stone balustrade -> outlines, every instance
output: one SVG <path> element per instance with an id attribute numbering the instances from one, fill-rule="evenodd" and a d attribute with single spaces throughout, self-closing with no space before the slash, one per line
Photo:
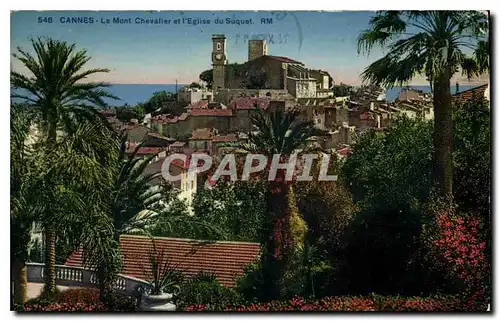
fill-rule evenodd
<path id="1" fill-rule="evenodd" d="M 72 267 L 61 265 L 56 265 L 56 284 L 64 286 L 89 287 L 97 287 L 98 283 L 98 279 L 97 274 L 93 271 L 88 270 L 81 267 Z M 131 277 L 122 275 L 118 275 L 114 285 L 115 290 L 122 294 L 131 296 L 136 294 L 137 289 L 146 290 L 150 287 L 150 284 L 146 281 Z M 28 263 L 27 266 L 28 282 L 35 283 L 44 283 L 44 270 L 45 268 L 43 263 Z"/>

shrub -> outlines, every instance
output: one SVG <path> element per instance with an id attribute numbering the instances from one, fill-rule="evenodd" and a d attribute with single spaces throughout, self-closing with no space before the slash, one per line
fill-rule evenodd
<path id="1" fill-rule="evenodd" d="M 80 289 L 69 289 L 64 291 L 59 294 L 57 301 L 59 303 L 71 303 L 94 304 L 100 304 L 99 290 L 94 288 L 82 288 Z"/>
<path id="2" fill-rule="evenodd" d="M 73 303 L 52 303 L 47 305 L 37 304 L 27 304 L 23 306 L 18 306 L 17 309 L 18 312 L 104 312 L 108 310 L 105 305 L 101 303 L 97 304 Z"/>
<path id="3" fill-rule="evenodd" d="M 212 307 L 223 306 L 240 303 L 241 301 L 240 297 L 235 290 L 222 286 L 216 279 L 215 275 L 201 271 L 200 273 L 190 279 L 184 284 L 181 286 L 181 290 L 178 295 L 174 299 L 174 303 L 180 308 L 192 305 L 208 305 Z"/>
<path id="4" fill-rule="evenodd" d="M 16 306 L 14 310 L 22 312 L 67 311 L 69 312 L 78 311 L 95 311 L 101 312 L 108 311 L 112 312 L 119 311 L 123 311 L 130 312 L 138 310 L 137 301 L 135 298 L 128 297 L 114 293 L 106 304 L 100 301 L 99 294 L 99 290 L 94 288 L 77 288 L 63 291 L 52 297 L 52 301 L 48 300 L 42 296 L 30 300 L 23 306 Z"/>
<path id="5" fill-rule="evenodd" d="M 246 305 L 235 305 L 222 307 L 218 306 L 217 307 L 200 304 L 191 305 L 183 308 L 183 311 L 226 311 L 247 312 L 270 311 L 276 312 L 297 311 L 346 311 L 353 312 L 372 311 L 395 312 L 450 312 L 457 311 L 482 312 L 486 310 L 484 306 L 468 306 L 456 296 L 416 297 L 387 297 L 372 295 L 371 296 L 357 297 L 344 296 L 332 297 L 326 297 L 319 300 L 306 300 L 300 297 L 295 297 L 286 301 L 274 301 L 267 303 L 254 303 Z"/>

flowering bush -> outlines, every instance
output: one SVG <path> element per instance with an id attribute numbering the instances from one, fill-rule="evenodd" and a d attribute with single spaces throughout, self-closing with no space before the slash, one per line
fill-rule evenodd
<path id="1" fill-rule="evenodd" d="M 298 311 L 332 311 L 343 312 L 348 311 L 352 312 L 369 311 L 398 312 L 431 312 L 472 311 L 477 312 L 487 310 L 482 308 L 467 306 L 456 296 L 428 297 L 385 297 L 372 295 L 364 297 L 328 297 L 318 300 L 306 300 L 297 296 L 287 301 L 274 301 L 267 303 L 263 303 L 251 304 L 243 306 L 228 306 L 224 308 L 212 308 L 206 305 L 191 305 L 184 308 L 183 311 L 219 311 L 248 312 L 271 311 L 275 312 Z"/>
<path id="2" fill-rule="evenodd" d="M 438 238 L 434 240 L 434 244 L 441 250 L 445 260 L 450 264 L 453 273 L 468 286 L 476 286 L 482 282 L 488 271 L 485 252 L 486 243 L 478 238 L 479 233 L 480 221 L 476 217 L 472 217 L 466 220 L 460 216 L 456 218 L 446 212 L 442 212 L 437 215 L 437 221 L 439 232 Z"/>
<path id="3" fill-rule="evenodd" d="M 59 303 L 72 303 L 95 304 L 100 304 L 99 290 L 94 288 L 82 288 L 80 289 L 69 289 L 62 292 L 60 294 L 57 301 Z"/>
<path id="4" fill-rule="evenodd" d="M 53 303 L 48 305 L 40 304 L 29 304 L 22 306 L 17 307 L 17 312 L 66 312 L 101 312 L 108 311 L 105 305 L 101 303 L 97 304 L 75 303 Z"/>
<path id="5" fill-rule="evenodd" d="M 91 312 L 109 312 L 124 311 L 128 312 L 137 311 L 137 304 L 136 299 L 115 294 L 110 302 L 108 304 L 100 303 L 99 290 L 94 288 L 80 288 L 76 289 L 69 289 L 59 293 L 55 299 L 51 302 L 41 298 L 34 299 L 29 301 L 23 306 L 16 306 L 14 310 L 21 312 L 53 312 L 57 311 L 64 312 L 82 312 L 86 311 Z"/>
<path id="6" fill-rule="evenodd" d="M 451 210 L 439 210 L 436 215 L 436 230 L 435 237 L 431 240 L 437 255 L 437 258 L 443 261 L 450 275 L 457 280 L 461 288 L 463 304 L 469 309 L 476 310 L 484 310 L 488 303 L 488 275 L 489 271 L 488 264 L 486 257 L 486 244 L 481 238 L 481 221 L 476 217 L 462 217 L 457 215 Z"/>

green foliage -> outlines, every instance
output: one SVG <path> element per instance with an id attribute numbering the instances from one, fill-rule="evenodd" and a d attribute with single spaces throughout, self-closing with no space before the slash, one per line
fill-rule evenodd
<path id="1" fill-rule="evenodd" d="M 294 247 L 300 247 L 304 245 L 305 238 L 308 230 L 308 227 L 297 207 L 297 203 L 296 199 L 295 194 L 291 186 L 289 194 L 289 202 L 288 207 L 289 205 L 291 211 L 290 218 L 291 232 L 293 240 Z"/>
<path id="2" fill-rule="evenodd" d="M 350 96 L 352 89 L 353 89 L 352 86 L 341 83 L 338 85 L 334 85 L 333 88 L 334 93 L 335 97 L 341 97 Z"/>
<path id="3" fill-rule="evenodd" d="M 203 87 L 198 83 L 197 82 L 193 82 L 186 87 L 191 88 L 195 88 L 199 89 Z"/>
<path id="4" fill-rule="evenodd" d="M 241 302 L 241 298 L 235 290 L 223 286 L 216 280 L 216 276 L 214 274 L 201 271 L 199 273 L 191 278 L 181 286 L 181 291 L 174 298 L 174 302 L 180 310 L 184 307 L 194 304 L 202 304 L 214 307 L 218 307 L 235 304 L 239 304 Z"/>
<path id="5" fill-rule="evenodd" d="M 427 198 L 431 189 L 431 173 L 432 141 L 431 137 L 432 129 L 432 123 L 400 117 L 394 121 L 387 133 L 378 133 L 374 131 L 370 131 L 360 137 L 359 141 L 353 146 L 353 152 L 348 158 L 343 168 L 343 173 L 346 183 L 353 195 L 354 201 L 358 202 L 359 206 L 367 209 L 376 207 L 380 205 L 384 208 L 393 207 L 397 209 L 401 207 L 418 209 Z"/>
<path id="6" fill-rule="evenodd" d="M 146 113 L 150 113 L 155 111 L 161 108 L 165 113 L 178 114 L 180 109 L 174 107 L 172 103 L 175 103 L 177 100 L 177 94 L 164 91 L 155 92 L 149 100 L 143 104 L 145 114 Z"/>
<path id="7" fill-rule="evenodd" d="M 200 80 L 205 82 L 207 86 L 207 88 L 211 89 L 213 84 L 213 69 L 209 69 L 202 72 L 199 76 Z"/>
<path id="8" fill-rule="evenodd" d="M 196 217 L 200 220 L 220 229 L 225 239 L 236 241 L 243 241 L 258 242 L 260 239 L 262 222 L 266 214 L 265 197 L 265 186 L 264 182 L 258 182 L 238 181 L 233 183 L 223 182 L 219 182 L 213 189 L 204 189 L 197 192 L 194 202 L 194 212 Z M 216 239 L 221 236 L 220 232 L 216 233 L 212 230 L 206 230 L 197 235 L 202 239 Z"/>
<path id="9" fill-rule="evenodd" d="M 139 105 L 134 108 L 129 106 L 120 107 L 116 107 L 115 110 L 117 119 L 118 119 L 122 122 L 127 123 L 131 121 L 131 119 L 135 119 L 139 120 L 139 123 L 144 117 L 144 107 L 141 105 Z"/>
<path id="10" fill-rule="evenodd" d="M 263 69 L 259 70 L 249 70 L 248 75 L 246 83 L 246 87 L 249 89 L 264 89 L 266 86 L 267 81 L 268 77 L 267 72 Z"/>
<path id="11" fill-rule="evenodd" d="M 343 175 L 360 207 L 343 240 L 344 246 L 342 266 L 338 276 L 339 288 L 343 291 L 369 292 L 409 294 L 426 293 L 439 290 L 449 292 L 455 289 L 441 269 L 436 266 L 437 262 L 428 256 L 425 237 L 421 232 L 422 226 L 429 223 L 427 208 L 432 198 L 431 170 L 432 138 L 431 124 L 418 120 L 403 119 L 396 121 L 388 132 L 381 134 L 370 132 L 362 136 L 344 166 Z M 454 116 L 454 161 L 455 197 L 459 206 L 459 211 L 482 216 L 487 223 L 489 214 L 489 187 L 491 183 L 490 150 L 491 146 L 489 110 L 485 101 L 472 100 L 464 106 L 456 106 Z M 483 233 L 488 233 L 488 224 L 483 227 Z M 484 234 L 483 239 L 489 239 L 488 234 Z"/>
<path id="12" fill-rule="evenodd" d="M 152 247 L 149 252 L 149 268 L 142 267 L 146 280 L 152 285 L 151 292 L 152 295 L 159 295 L 163 293 L 174 293 L 180 291 L 180 285 L 183 280 L 183 274 L 177 269 L 177 265 L 172 264 L 168 258 L 164 249 L 158 250 L 154 239 L 152 239 Z"/>
<path id="13" fill-rule="evenodd" d="M 449 88 L 449 80 L 454 73 L 461 70 L 463 74 L 469 77 L 475 76 L 489 67 L 489 60 L 485 58 L 487 52 L 485 48 L 489 29 L 487 17 L 481 12 L 477 11 L 379 11 L 370 21 L 370 28 L 361 33 L 358 39 L 358 52 L 370 52 L 374 45 L 385 46 L 387 54 L 367 67 L 361 75 L 365 80 L 378 85 L 391 86 L 407 82 L 417 75 L 422 74 L 426 75 L 431 82 L 446 74 Z M 467 57 L 463 52 L 478 49 L 474 59 Z M 408 34 L 409 28 L 413 31 Z"/>
<path id="14" fill-rule="evenodd" d="M 463 210 L 478 213 L 485 221 L 489 221 L 490 205 L 491 179 L 491 112 L 489 108 L 489 102 L 480 97 L 463 104 L 458 104 L 454 110 L 454 155 L 454 193 L 455 199 Z"/>

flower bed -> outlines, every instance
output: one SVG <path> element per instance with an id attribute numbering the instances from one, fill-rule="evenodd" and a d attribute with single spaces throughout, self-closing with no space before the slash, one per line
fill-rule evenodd
<path id="1" fill-rule="evenodd" d="M 228 306 L 224 308 L 212 307 L 208 305 L 193 305 L 185 307 L 183 311 L 228 311 L 247 312 L 270 311 L 276 312 L 297 311 L 332 311 L 344 312 L 348 311 L 357 312 L 368 311 L 401 312 L 407 311 L 416 312 L 436 312 L 469 311 L 479 312 L 486 311 L 486 306 L 469 305 L 455 296 L 447 296 L 431 298 L 417 297 L 394 297 L 368 296 L 366 297 L 329 297 L 318 300 L 307 300 L 297 297 L 287 301 L 274 301 L 267 303 L 252 304 L 244 306 Z"/>
<path id="2" fill-rule="evenodd" d="M 52 302 L 42 298 L 32 299 L 23 306 L 15 306 L 15 311 L 22 312 L 100 312 L 110 312 L 123 311 L 130 312 L 138 310 L 136 300 L 133 298 L 115 295 L 111 304 L 107 305 L 101 302 L 99 296 L 99 290 L 92 288 L 83 288 L 79 289 L 69 289 L 58 294 L 54 297 Z"/>
<path id="3" fill-rule="evenodd" d="M 53 303 L 49 304 L 28 304 L 16 308 L 16 311 L 21 312 L 75 312 L 101 312 L 108 311 L 105 305 L 101 303 L 97 304 L 75 303 Z"/>

